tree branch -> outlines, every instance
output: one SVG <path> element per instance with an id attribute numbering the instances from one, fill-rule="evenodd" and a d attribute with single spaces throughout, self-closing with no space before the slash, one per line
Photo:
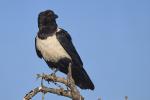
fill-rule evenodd
<path id="1" fill-rule="evenodd" d="M 41 92 L 45 94 L 47 93 L 51 93 L 63 96 L 67 97 L 72 98 L 71 92 L 67 90 L 64 90 L 62 87 L 61 89 L 49 88 L 45 86 L 42 86 L 38 87 L 32 90 L 28 93 L 26 95 L 24 98 L 24 100 L 29 100 L 33 98 L 31 97 L 34 97 L 37 93 Z"/>
<path id="2" fill-rule="evenodd" d="M 37 74 L 38 79 L 39 78 L 43 78 L 41 79 L 43 80 L 54 83 L 57 82 L 57 83 L 61 83 L 67 86 L 70 89 L 65 90 L 64 88 L 55 89 L 57 88 L 49 88 L 43 85 L 43 84 L 42 82 L 41 86 L 34 89 L 27 93 L 23 100 L 29 100 L 33 98 L 31 97 L 34 97 L 37 93 L 41 92 L 45 94 L 47 93 L 51 93 L 56 94 L 58 95 L 67 97 L 72 99 L 73 100 L 84 100 L 84 99 L 80 94 L 80 93 L 77 88 L 72 77 L 71 64 L 70 62 L 68 69 L 68 72 L 67 79 L 59 77 L 56 77 L 58 76 L 51 74 L 52 75 L 43 74 L 45 73 L 41 74 Z"/>

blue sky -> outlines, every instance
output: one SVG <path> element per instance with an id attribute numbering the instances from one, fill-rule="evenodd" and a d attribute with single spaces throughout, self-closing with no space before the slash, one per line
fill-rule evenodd
<path id="1" fill-rule="evenodd" d="M 97 100 L 98 97 L 102 97 L 103 100 L 124 100 L 124 96 L 128 96 L 130 100 L 150 100 L 150 0 L 81 0 L 77 0 L 73 1 L 67 0 L 21 0 L 12 0 L 14 1 L 6 0 L 1 0 L 0 3 L 0 49 L 0 68 L 1 66 L 0 75 L 1 79 L 0 86 L 0 98 L 3 100 L 21 100 L 26 93 L 35 87 L 40 85 L 40 81 L 35 79 L 37 73 L 50 73 L 52 72 L 47 66 L 44 61 L 38 58 L 35 52 L 34 45 L 34 38 L 38 30 L 37 25 L 37 17 L 39 12 L 48 9 L 52 9 L 57 13 L 59 17 L 57 21 L 59 26 L 63 28 L 68 31 L 71 35 L 74 43 L 84 63 L 84 67 L 88 73 L 95 85 L 95 91 L 85 90 L 80 90 L 81 94 L 85 97 L 85 100 Z M 54 95 L 50 94 L 46 94 L 45 100 L 53 99 L 62 100 L 69 100 L 69 99 Z M 35 100 L 41 100 L 41 93 L 32 99 Z M 58 75 L 62 75 L 59 72 Z"/>

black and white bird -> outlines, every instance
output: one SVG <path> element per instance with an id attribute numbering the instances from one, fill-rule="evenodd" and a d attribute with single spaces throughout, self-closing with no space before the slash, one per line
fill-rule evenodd
<path id="1" fill-rule="evenodd" d="M 74 80 L 76 85 L 80 87 L 82 89 L 89 89 L 94 90 L 94 85 L 86 72 L 83 67 L 83 63 L 74 46 L 72 42 L 72 40 L 68 32 L 63 29 L 59 28 L 56 22 L 56 18 L 58 18 L 58 16 L 51 10 L 47 10 L 42 12 L 41 12 L 38 17 L 38 26 L 39 30 L 35 39 L 35 44 L 36 52 L 39 58 L 43 58 L 49 67 L 53 69 L 56 69 L 66 74 L 68 73 L 68 67 L 70 62 L 71 64 L 72 72 L 72 76 Z"/>

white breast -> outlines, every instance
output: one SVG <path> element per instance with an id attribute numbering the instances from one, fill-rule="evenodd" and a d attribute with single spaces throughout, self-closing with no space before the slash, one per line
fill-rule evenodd
<path id="1" fill-rule="evenodd" d="M 67 53 L 64 48 L 63 48 L 59 42 L 56 37 L 56 35 L 52 35 L 54 36 L 50 36 L 46 39 L 43 39 L 43 40 L 37 37 L 36 38 L 37 42 L 36 43 L 37 48 L 39 49 L 44 59 L 48 61 L 56 62 L 62 58 L 66 57 L 70 59 L 72 58 L 67 54 Z"/>

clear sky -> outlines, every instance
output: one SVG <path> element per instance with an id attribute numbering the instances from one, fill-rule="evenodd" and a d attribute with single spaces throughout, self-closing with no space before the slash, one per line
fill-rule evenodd
<path id="1" fill-rule="evenodd" d="M 52 72 L 47 66 L 44 61 L 38 58 L 35 52 L 34 45 L 34 38 L 38 30 L 37 25 L 37 21 L 38 13 L 44 10 L 49 9 L 54 10 L 59 17 L 57 21 L 59 26 L 63 28 L 68 31 L 71 35 L 73 39 L 74 44 L 80 55 L 84 63 L 84 67 L 88 73 L 95 85 L 95 91 L 85 90 L 80 90 L 81 94 L 85 97 L 85 100 L 97 100 L 98 97 L 102 97 L 103 100 L 124 100 L 124 96 L 128 96 L 130 100 L 150 100 L 150 0 L 73 0 L 12 0 L 1 0 L 0 3 L 0 66 L 0 100 L 22 100 L 23 96 L 29 91 L 39 85 L 40 85 L 40 80 L 36 81 L 36 73 L 50 73 Z M 69 100 L 69 99 L 51 94 L 47 94 L 44 100 L 55 100 L 53 99 L 62 100 Z M 41 93 L 32 99 L 35 100 L 41 100 Z"/>

